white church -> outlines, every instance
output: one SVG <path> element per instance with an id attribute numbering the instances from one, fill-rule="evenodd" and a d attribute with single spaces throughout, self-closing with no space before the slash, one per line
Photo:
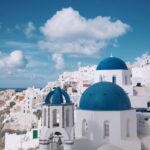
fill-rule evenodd
<path id="1" fill-rule="evenodd" d="M 71 101 L 68 94 L 63 90 L 57 87 L 46 96 L 45 101 L 42 107 L 42 116 L 40 136 L 40 150 L 107 150 L 150 150 L 150 117 L 149 112 L 140 112 L 135 109 L 132 104 L 132 99 L 130 100 L 132 94 L 133 88 L 131 80 L 131 70 L 127 68 L 126 64 L 120 59 L 115 57 L 110 57 L 101 61 L 97 67 L 97 71 L 93 74 L 95 79 L 94 84 L 86 89 L 82 95 L 80 99 L 79 107 L 75 111 L 74 105 Z"/>

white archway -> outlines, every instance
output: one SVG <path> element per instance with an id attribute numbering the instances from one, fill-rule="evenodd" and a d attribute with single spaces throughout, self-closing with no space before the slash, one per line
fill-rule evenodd
<path id="1" fill-rule="evenodd" d="M 70 137 L 66 130 L 61 128 L 56 128 L 58 129 L 52 128 L 54 129 L 49 129 L 45 130 L 45 136 L 44 134 L 45 139 L 49 140 L 50 136 L 51 135 L 57 132 L 61 133 L 61 135 L 62 135 L 64 140 L 69 140 L 70 138 Z"/>

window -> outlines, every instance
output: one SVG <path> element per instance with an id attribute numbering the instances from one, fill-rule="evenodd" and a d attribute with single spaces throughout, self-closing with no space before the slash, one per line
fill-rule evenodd
<path id="1" fill-rule="evenodd" d="M 125 85 L 128 85 L 128 80 L 126 75 L 125 78 Z"/>
<path id="2" fill-rule="evenodd" d="M 46 108 L 44 108 L 44 126 L 46 126 Z"/>
<path id="3" fill-rule="evenodd" d="M 54 109 L 53 112 L 53 127 L 58 127 L 60 123 L 60 117 L 59 113 L 57 109 Z"/>
<path id="4" fill-rule="evenodd" d="M 105 81 L 105 76 L 104 75 L 100 75 L 99 80 L 101 82 Z"/>
<path id="5" fill-rule="evenodd" d="M 106 138 L 110 136 L 110 125 L 109 121 L 105 121 L 104 124 L 104 138 Z"/>
<path id="6" fill-rule="evenodd" d="M 100 81 L 101 83 L 103 81 L 103 77 L 101 75 L 99 79 Z"/>
<path id="7" fill-rule="evenodd" d="M 147 102 L 147 107 L 150 107 L 150 102 Z"/>
<path id="8" fill-rule="evenodd" d="M 82 122 L 82 136 L 86 136 L 88 132 L 88 125 L 86 120 L 84 119 Z"/>
<path id="9" fill-rule="evenodd" d="M 127 121 L 126 134 L 127 137 L 130 137 L 130 120 L 127 120 Z"/>
<path id="10" fill-rule="evenodd" d="M 112 79 L 112 83 L 116 84 L 116 76 L 113 76 Z"/>
<path id="11" fill-rule="evenodd" d="M 48 108 L 48 128 L 50 128 L 50 108 Z"/>
<path id="12" fill-rule="evenodd" d="M 66 110 L 66 127 L 69 127 L 69 118 L 70 114 L 69 116 L 70 111 L 68 107 Z"/>
<path id="13" fill-rule="evenodd" d="M 140 87 L 142 86 L 141 83 L 136 83 L 138 84 L 135 86 Z"/>

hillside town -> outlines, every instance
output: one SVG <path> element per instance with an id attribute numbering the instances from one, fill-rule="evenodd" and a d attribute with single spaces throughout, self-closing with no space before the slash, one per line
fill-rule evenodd
<path id="1" fill-rule="evenodd" d="M 42 111 L 42 107 L 47 96 L 49 92 L 53 91 L 57 87 L 59 87 L 68 93 L 72 102 L 74 103 L 75 115 L 75 119 L 79 113 L 78 111 L 76 115 L 76 111 L 80 106 L 80 100 L 85 90 L 94 84 L 98 82 L 102 82 L 106 81 L 115 83 L 124 89 L 130 99 L 132 108 L 135 108 L 137 112 L 141 114 L 145 114 L 144 116 L 140 115 L 137 117 L 143 118 L 139 121 L 141 125 L 143 123 L 144 129 L 140 131 L 143 135 L 147 134 L 150 135 L 150 125 L 149 121 L 150 113 L 149 115 L 150 109 L 150 78 L 149 74 L 150 70 L 150 61 L 149 57 L 144 57 L 144 61 L 140 61 L 135 65 L 128 65 L 128 69 L 107 69 L 108 66 L 105 65 L 105 61 L 116 61 L 121 60 L 121 64 L 123 62 L 121 59 L 111 56 L 101 61 L 99 65 L 79 67 L 78 71 L 69 72 L 65 72 L 59 76 L 58 81 L 49 82 L 44 88 L 40 89 L 34 87 L 30 87 L 20 92 L 13 90 L 0 91 L 0 149 L 11 150 L 19 150 L 39 149 L 40 132 L 42 123 L 41 121 Z M 148 150 L 150 147 L 147 146 L 146 139 L 142 138 L 147 148 L 141 150 Z M 148 120 L 145 123 L 143 119 Z M 43 148 L 39 150 L 44 150 Z"/>

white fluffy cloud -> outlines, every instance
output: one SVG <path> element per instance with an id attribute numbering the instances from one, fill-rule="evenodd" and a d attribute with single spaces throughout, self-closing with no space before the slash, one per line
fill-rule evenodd
<path id="1" fill-rule="evenodd" d="M 60 11 L 56 12 L 56 14 L 45 23 L 45 25 L 40 28 L 40 29 L 43 34 L 45 38 L 44 40 L 39 42 L 39 44 L 40 48 L 49 50 L 50 52 L 55 53 L 68 54 L 75 55 L 79 55 L 94 56 L 99 54 L 101 49 L 107 46 L 108 41 L 115 39 L 122 35 L 126 33 L 130 27 L 126 24 L 119 20 L 112 20 L 111 17 L 104 17 L 98 16 L 95 18 L 91 19 L 87 19 L 81 16 L 78 11 L 75 10 L 71 8 L 65 8 Z"/>
<path id="2" fill-rule="evenodd" d="M 4 54 L 1 52 L 0 53 L 0 69 L 2 69 L 8 71 L 16 70 L 25 68 L 28 62 L 27 61 L 27 60 L 23 54 L 22 51 L 18 50 L 16 50 L 12 52 L 8 55 Z"/>
<path id="3" fill-rule="evenodd" d="M 55 63 L 55 65 L 56 69 L 61 70 L 65 67 L 64 60 L 62 56 L 62 54 L 55 53 L 52 55 L 52 59 Z"/>
<path id="4" fill-rule="evenodd" d="M 34 34 L 34 33 L 36 30 L 36 28 L 32 22 L 28 22 L 26 27 L 24 31 L 25 35 L 29 38 L 31 38 Z M 18 25 L 18 27 L 19 27 L 19 26 Z"/>

